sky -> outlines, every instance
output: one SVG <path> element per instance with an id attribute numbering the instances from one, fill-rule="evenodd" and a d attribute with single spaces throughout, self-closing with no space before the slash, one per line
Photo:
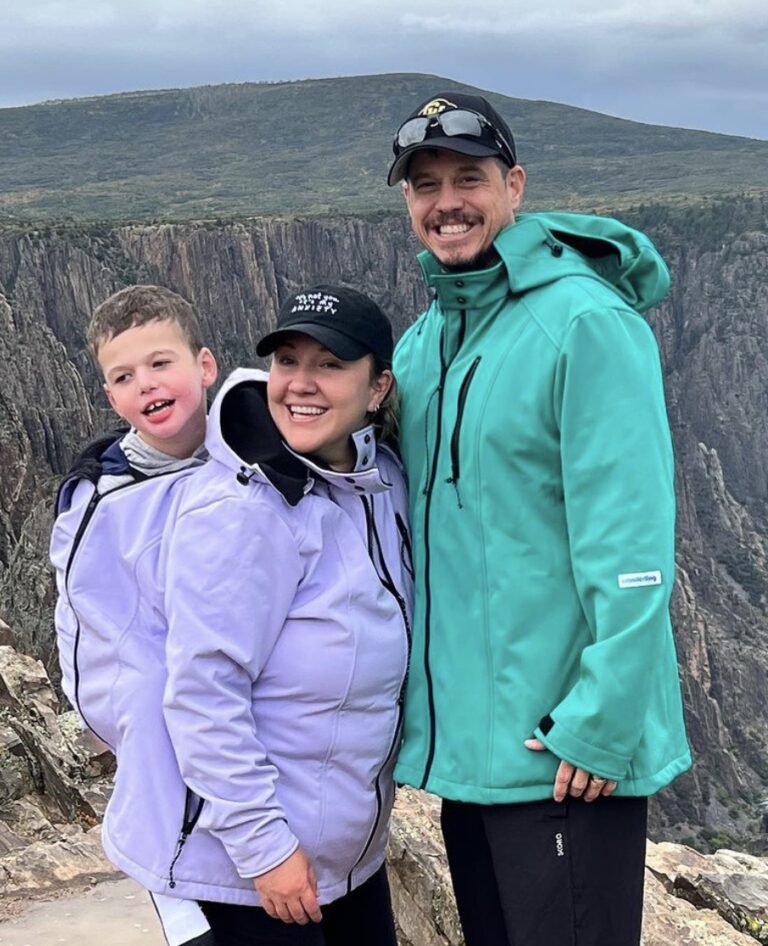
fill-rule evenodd
<path id="1" fill-rule="evenodd" d="M 555 101 L 639 121 L 768 139 L 768 4 L 763 0 L 541 0 L 421 0 L 417 3 L 323 0 L 0 0 L 0 107 L 116 92 L 234 82 L 312 78 L 393 72 L 430 73 L 515 97 Z"/>

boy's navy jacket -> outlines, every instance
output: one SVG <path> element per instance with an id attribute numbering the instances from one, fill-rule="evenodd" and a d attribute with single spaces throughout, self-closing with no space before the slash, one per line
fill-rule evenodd
<path id="1" fill-rule="evenodd" d="M 57 627 L 65 691 L 89 727 L 115 750 L 119 767 L 103 827 L 103 845 L 112 862 L 151 890 L 187 898 L 259 904 L 251 878 L 274 867 L 300 845 L 317 871 L 319 902 L 328 903 L 368 879 L 383 862 L 392 792 L 391 774 L 400 731 L 400 697 L 407 661 L 411 571 L 404 482 L 398 460 L 363 430 L 354 436 L 359 455 L 356 472 L 337 475 L 291 454 L 279 439 L 264 402 L 264 372 L 239 370 L 228 379 L 212 407 L 207 445 L 211 458 L 204 466 L 136 481 L 97 497 L 94 476 L 71 477 L 62 490 L 50 549 L 58 580 Z"/>

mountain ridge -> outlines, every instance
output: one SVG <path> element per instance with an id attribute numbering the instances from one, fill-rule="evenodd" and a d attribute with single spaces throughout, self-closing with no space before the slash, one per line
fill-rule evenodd
<path id="1" fill-rule="evenodd" d="M 529 174 L 528 203 L 532 208 L 592 209 L 596 204 L 621 207 L 651 199 L 693 199 L 732 192 L 768 192 L 768 141 L 643 123 L 546 101 L 514 98 L 435 76 L 407 73 L 262 83 L 235 83 L 166 90 L 145 90 L 0 109 L 0 219 L 16 224 L 45 223 L 65 219 L 75 222 L 139 222 L 282 213 L 313 214 L 396 209 L 400 204 L 399 189 L 385 187 L 394 129 L 416 105 L 433 94 L 458 90 L 483 93 L 510 123 Z"/>

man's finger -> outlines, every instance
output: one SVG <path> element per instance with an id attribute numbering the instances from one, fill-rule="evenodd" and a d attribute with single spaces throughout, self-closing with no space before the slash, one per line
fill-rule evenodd
<path id="1" fill-rule="evenodd" d="M 607 796 L 611 795 L 617 787 L 617 781 L 608 780 L 604 785 L 602 789 L 602 795 Z"/>
<path id="2" fill-rule="evenodd" d="M 572 797 L 581 797 L 589 784 L 590 774 L 582 769 L 576 769 L 570 783 L 569 792 Z"/>
<path id="3" fill-rule="evenodd" d="M 562 802 L 567 795 L 571 780 L 576 768 L 566 761 L 561 761 L 557 771 L 554 787 L 554 791 L 553 796 L 555 801 Z"/>
<path id="4" fill-rule="evenodd" d="M 531 738 L 524 741 L 524 746 L 530 750 L 537 751 L 544 751 L 546 748 L 540 740 L 536 738 Z"/>
<path id="5" fill-rule="evenodd" d="M 593 777 L 590 778 L 583 796 L 584 801 L 591 802 L 600 797 L 605 787 L 608 783 L 603 781 L 602 779 L 596 779 Z"/>

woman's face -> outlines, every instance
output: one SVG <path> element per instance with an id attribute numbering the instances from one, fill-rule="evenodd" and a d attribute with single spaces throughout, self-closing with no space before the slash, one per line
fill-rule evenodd
<path id="1" fill-rule="evenodd" d="M 392 374 L 387 369 L 377 378 L 373 378 L 373 358 L 369 355 L 353 361 L 343 361 L 307 335 L 291 332 L 274 352 L 268 383 L 268 401 L 270 412 L 285 442 L 297 453 L 315 455 L 334 470 L 351 470 L 354 462 L 354 450 L 350 435 L 368 423 L 367 414 L 376 410 L 386 395 L 392 383 Z"/>

